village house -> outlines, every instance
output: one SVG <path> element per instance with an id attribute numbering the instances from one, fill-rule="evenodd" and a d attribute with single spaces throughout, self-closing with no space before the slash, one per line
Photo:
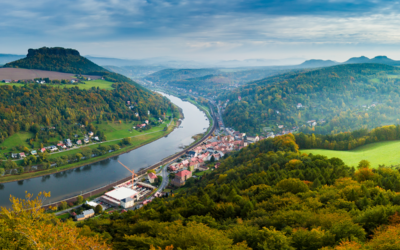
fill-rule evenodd
<path id="1" fill-rule="evenodd" d="M 29 153 L 31 153 L 31 155 L 37 155 L 37 151 L 35 150 L 33 150 Z"/>
<path id="2" fill-rule="evenodd" d="M 1 81 L 4 83 L 10 83 L 13 81 L 10 79 L 5 79 Z"/>
<path id="3" fill-rule="evenodd" d="M 82 141 L 81 140 L 77 140 L 76 144 L 78 145 L 82 145 Z"/>
<path id="4" fill-rule="evenodd" d="M 93 140 L 97 141 L 101 141 L 100 140 L 98 136 L 96 136 L 92 138 L 94 139 Z"/>
<path id="5" fill-rule="evenodd" d="M 79 221 L 84 220 L 88 218 L 92 217 L 96 214 L 95 213 L 93 209 L 88 209 L 90 210 L 86 210 L 82 212 L 82 214 L 76 216 L 76 220 Z"/>
<path id="6" fill-rule="evenodd" d="M 148 126 L 149 122 L 148 119 L 147 121 L 146 119 L 145 122 Z"/>
<path id="7" fill-rule="evenodd" d="M 297 104 L 297 109 L 299 109 L 303 107 L 304 106 L 300 103 Z"/>
<path id="8" fill-rule="evenodd" d="M 148 179 L 150 183 L 154 183 L 156 178 L 157 178 L 157 175 L 151 172 L 148 174 Z"/>
<path id="9" fill-rule="evenodd" d="M 11 158 L 15 159 L 18 158 L 18 154 L 16 153 L 11 153 Z"/>
<path id="10" fill-rule="evenodd" d="M 197 156 L 197 153 L 194 151 L 189 151 L 187 152 L 188 156 L 188 157 L 192 158 Z"/>
<path id="11" fill-rule="evenodd" d="M 175 187 L 180 187 L 184 185 L 185 185 L 187 179 L 191 178 L 192 176 L 192 172 L 188 171 L 189 170 L 185 170 L 178 172 L 175 176 L 175 178 L 171 181 L 172 185 L 177 186 Z"/>
<path id="12" fill-rule="evenodd" d="M 308 123 L 308 125 L 312 127 L 316 126 L 317 124 L 315 120 L 310 120 L 306 122 Z"/>
<path id="13" fill-rule="evenodd" d="M 19 153 L 19 157 L 22 159 L 26 157 L 25 153 L 24 152 L 20 152 L 22 153 Z"/>
<path id="14" fill-rule="evenodd" d="M 247 139 L 248 142 L 253 143 L 260 141 L 259 140 L 259 136 L 253 137 L 248 136 Z"/>
<path id="15" fill-rule="evenodd" d="M 46 152 L 46 148 L 42 148 L 39 150 L 43 153 Z"/>
<path id="16" fill-rule="evenodd" d="M 71 140 L 70 139 L 66 139 L 65 142 L 66 146 L 70 148 L 71 147 L 73 146 Z"/>

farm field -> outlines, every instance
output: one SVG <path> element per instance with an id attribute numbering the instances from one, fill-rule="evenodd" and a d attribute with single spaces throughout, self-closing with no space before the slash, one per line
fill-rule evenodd
<path id="1" fill-rule="evenodd" d="M 70 88 L 78 86 L 80 89 L 89 89 L 93 87 L 98 87 L 101 89 L 110 90 L 114 89 L 112 86 L 113 82 L 102 80 L 98 79 L 100 80 L 85 81 L 84 80 L 85 84 L 83 84 L 73 85 L 74 84 L 61 85 L 63 88 L 64 86 Z"/>
<path id="2" fill-rule="evenodd" d="M 60 80 L 64 79 L 68 80 L 71 79 L 75 79 L 75 74 L 58 72 L 53 71 L 37 70 L 28 69 L 16 68 L 0 68 L 0 81 L 5 79 L 16 80 L 26 80 L 30 79 L 31 80 L 35 78 L 50 78 L 48 79 L 53 80 L 57 79 Z M 94 79 L 98 79 L 101 77 L 99 76 L 86 76 Z"/>
<path id="3" fill-rule="evenodd" d="M 350 151 L 340 151 L 319 149 L 301 150 L 300 149 L 301 153 L 307 153 L 318 154 L 326 156 L 329 158 L 336 157 L 342 159 L 348 166 L 352 166 L 356 167 L 361 160 L 366 160 L 370 162 L 372 167 L 376 168 L 383 164 L 387 166 L 396 165 L 400 165 L 400 141 L 387 141 L 385 142 L 379 142 L 366 145 L 360 147 Z"/>

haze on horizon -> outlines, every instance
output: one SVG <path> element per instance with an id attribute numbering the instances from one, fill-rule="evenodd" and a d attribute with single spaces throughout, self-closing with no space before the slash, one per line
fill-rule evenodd
<path id="1" fill-rule="evenodd" d="M 393 59 L 400 59 L 400 51 L 397 49 L 400 43 L 400 35 L 398 31 L 400 24 L 399 3 L 394 1 L 318 0 L 299 1 L 295 0 L 271 1 L 243 0 L 196 1 L 182 0 L 84 0 L 56 1 L 42 0 L 32 1 L 22 0 L 10 1 L 0 0 L 2 15 L 0 20 L 1 46 L 0 53 L 15 54 L 26 54 L 27 48 L 50 47 L 59 46 L 78 49 L 83 55 L 137 59 L 163 57 L 195 61 L 215 61 L 252 59 L 279 60 L 270 62 L 280 64 L 296 63 L 309 59 L 329 59 L 342 62 L 352 57 L 385 55 Z"/>

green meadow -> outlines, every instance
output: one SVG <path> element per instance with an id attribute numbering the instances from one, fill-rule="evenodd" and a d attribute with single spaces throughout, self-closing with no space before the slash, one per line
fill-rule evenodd
<path id="1" fill-rule="evenodd" d="M 114 89 L 112 86 L 113 82 L 102 80 L 94 80 L 90 81 L 85 81 L 84 80 L 85 84 L 70 84 L 54 85 L 50 85 L 56 87 L 61 87 L 61 88 L 65 87 L 69 88 L 78 87 L 82 89 L 89 89 L 93 87 L 98 87 L 101 89 L 110 90 Z M 8 85 L 15 86 L 19 87 L 24 85 L 25 84 L 17 83 L 5 83 L 1 82 L 0 85 Z"/>
<path id="2" fill-rule="evenodd" d="M 307 153 L 318 154 L 326 156 L 329 158 L 336 157 L 341 159 L 349 166 L 354 166 L 356 167 L 361 160 L 366 160 L 370 162 L 371 166 L 375 168 L 383 164 L 387 166 L 396 165 L 400 165 L 400 141 L 387 141 L 385 142 L 379 142 L 366 145 L 357 148 L 353 150 L 347 151 L 340 151 L 319 149 L 301 150 L 300 149 L 301 153 Z"/>

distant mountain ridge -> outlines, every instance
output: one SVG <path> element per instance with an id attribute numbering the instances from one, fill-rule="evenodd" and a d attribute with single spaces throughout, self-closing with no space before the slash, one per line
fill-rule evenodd
<path id="1" fill-rule="evenodd" d="M 25 57 L 24 55 L 5 54 L 0 54 L 0 65 L 3 65 L 7 63 L 21 59 Z"/>
<path id="2" fill-rule="evenodd" d="M 330 60 L 324 60 L 314 59 L 310 59 L 312 60 L 308 60 L 299 65 L 300 66 L 307 67 L 324 67 L 333 66 L 339 64 L 338 62 Z"/>
<path id="3" fill-rule="evenodd" d="M 343 64 L 347 64 L 366 63 L 373 63 L 384 64 L 392 66 L 400 66 L 400 61 L 398 61 L 391 59 L 386 56 L 377 56 L 373 58 L 369 58 L 364 56 L 359 56 L 361 57 L 353 57 L 342 63 L 330 60 L 324 60 L 314 59 L 308 60 L 297 66 L 303 68 L 322 67 L 326 67 Z"/>
<path id="4" fill-rule="evenodd" d="M 400 65 L 400 61 L 398 61 L 391 59 L 386 56 L 377 56 L 371 59 L 368 58 L 364 56 L 360 56 L 362 57 L 357 57 L 351 58 L 347 61 L 342 64 L 359 63 L 376 63 L 385 64 L 393 66 L 397 66 Z"/>
<path id="5" fill-rule="evenodd" d="M 28 52 L 27 57 L 5 64 L 4 67 L 14 68 L 18 68 L 33 69 L 54 71 L 67 73 L 82 74 L 89 74 L 104 73 L 108 71 L 84 57 L 80 56 L 80 54 L 77 50 L 58 47 L 50 48 L 44 47 L 39 49 L 29 49 Z"/>

